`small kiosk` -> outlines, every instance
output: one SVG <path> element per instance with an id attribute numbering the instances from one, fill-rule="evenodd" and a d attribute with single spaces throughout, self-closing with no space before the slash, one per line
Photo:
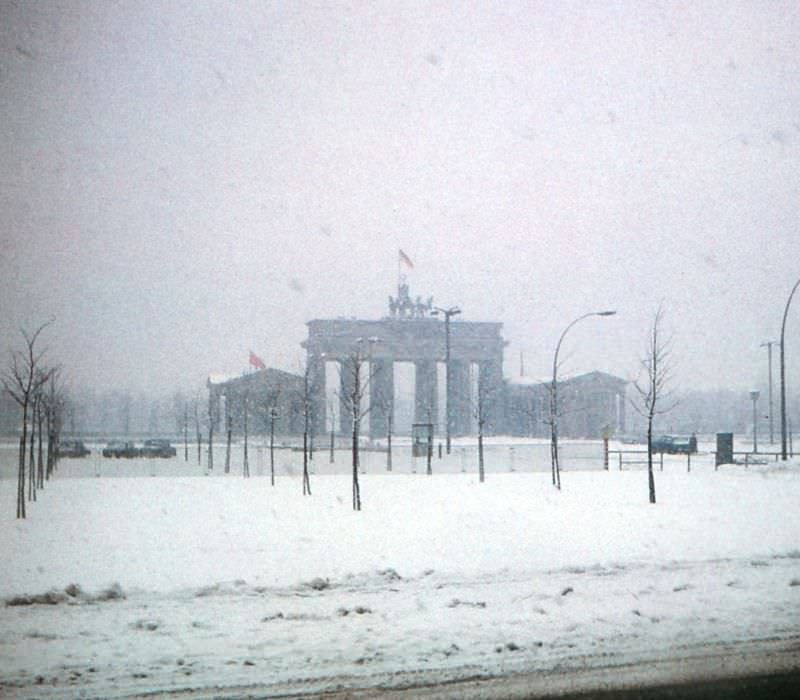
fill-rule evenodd
<path id="1" fill-rule="evenodd" d="M 431 475 L 431 460 L 433 448 L 433 423 L 414 423 L 412 426 L 412 458 L 416 458 L 427 457 L 427 473 Z"/>

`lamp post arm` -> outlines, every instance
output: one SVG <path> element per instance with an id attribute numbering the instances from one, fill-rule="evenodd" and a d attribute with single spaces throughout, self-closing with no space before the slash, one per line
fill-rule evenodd
<path id="1" fill-rule="evenodd" d="M 561 335 L 557 344 L 554 356 L 553 373 L 553 380 L 555 384 L 557 373 L 557 362 L 560 348 L 565 337 L 569 330 L 579 322 L 584 319 L 591 316 L 600 315 L 598 312 L 589 312 L 573 320 L 564 330 Z"/>

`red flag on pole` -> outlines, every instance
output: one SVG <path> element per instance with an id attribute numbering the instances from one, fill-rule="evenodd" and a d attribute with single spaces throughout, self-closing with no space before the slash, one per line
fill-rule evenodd
<path id="1" fill-rule="evenodd" d="M 253 366 L 257 369 L 266 369 L 266 366 L 262 359 L 256 355 L 251 350 L 249 353 L 249 364 Z"/>
<path id="2" fill-rule="evenodd" d="M 399 249 L 399 259 L 401 263 L 403 263 L 411 269 L 415 267 L 414 266 L 410 258 L 404 253 L 402 249 Z"/>

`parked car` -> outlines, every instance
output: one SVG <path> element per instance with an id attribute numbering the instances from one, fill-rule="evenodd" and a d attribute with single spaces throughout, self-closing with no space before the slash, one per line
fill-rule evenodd
<path id="1" fill-rule="evenodd" d="M 685 436 L 662 435 L 652 440 L 652 448 L 653 452 L 660 452 L 670 454 L 693 454 L 697 452 L 697 438 L 693 435 L 689 437 Z"/>
<path id="2" fill-rule="evenodd" d="M 155 458 L 166 458 L 175 457 L 177 453 L 176 448 L 172 446 L 169 440 L 163 439 L 149 439 L 144 442 L 144 445 L 140 452 L 142 457 Z"/>
<path id="3" fill-rule="evenodd" d="M 102 451 L 103 457 L 112 458 L 134 458 L 140 456 L 140 450 L 135 446 L 133 442 L 127 441 L 111 441 Z"/>
<path id="4" fill-rule="evenodd" d="M 73 439 L 59 441 L 56 452 L 59 458 L 82 458 L 90 455 L 90 451 L 81 440 Z"/>

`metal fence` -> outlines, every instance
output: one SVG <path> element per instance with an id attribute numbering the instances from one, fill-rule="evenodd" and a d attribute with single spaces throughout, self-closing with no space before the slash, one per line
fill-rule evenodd
<path id="1" fill-rule="evenodd" d="M 197 445 L 189 445 L 188 460 L 184 459 L 184 445 L 176 445 L 177 456 L 169 459 L 151 458 L 105 458 L 101 456 L 102 444 L 86 444 L 93 452 L 86 458 L 60 460 L 57 473 L 59 478 L 72 477 L 196 476 L 225 474 L 227 447 L 224 442 L 213 445 L 213 469 L 209 468 L 208 445 L 201 445 L 199 464 Z M 544 441 L 533 443 L 489 443 L 484 445 L 484 465 L 487 473 L 529 472 L 545 472 L 550 470 L 550 444 Z M 428 457 L 413 457 L 410 442 L 401 442 L 393 446 L 390 470 L 387 449 L 381 445 L 366 445 L 359 450 L 359 468 L 362 473 L 373 474 L 392 472 L 398 474 L 427 473 Z M 605 468 L 603 443 L 599 441 L 563 441 L 558 443 L 560 468 L 567 471 L 600 470 Z M 437 442 L 433 446 L 430 463 L 432 473 L 478 473 L 478 444 L 455 442 L 450 455 Z M 342 442 L 334 451 L 332 462 L 328 445 L 317 445 L 309 462 L 309 470 L 315 474 L 346 474 L 352 470 L 352 453 Z M 295 446 L 282 445 L 275 447 L 273 455 L 275 475 L 299 475 L 302 471 L 303 451 Z M 259 440 L 248 445 L 248 465 L 251 476 L 267 476 L 270 472 L 271 459 L 269 445 Z M 11 479 L 17 476 L 18 448 L 12 444 L 0 444 L 0 479 Z M 229 460 L 229 473 L 242 475 L 244 469 L 244 452 L 242 443 L 233 443 Z"/>

